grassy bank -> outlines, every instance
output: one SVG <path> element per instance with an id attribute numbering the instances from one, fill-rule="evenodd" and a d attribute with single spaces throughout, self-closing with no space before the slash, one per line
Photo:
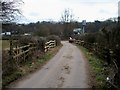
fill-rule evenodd
<path id="1" fill-rule="evenodd" d="M 46 53 L 42 55 L 42 57 L 36 60 L 37 59 L 30 61 L 26 62 L 24 65 L 20 66 L 18 70 L 11 75 L 6 76 L 3 80 L 2 82 L 4 87 L 8 86 L 10 83 L 18 79 L 19 78 L 20 78 L 34 72 L 39 69 L 45 64 L 55 55 L 56 55 L 56 54 L 62 46 L 62 45 L 58 46 L 56 48 L 52 48 L 51 50 Z"/>
<path id="2" fill-rule="evenodd" d="M 98 58 L 97 56 L 90 52 L 85 48 L 81 46 L 78 46 L 82 52 L 83 52 L 89 63 L 90 67 L 91 72 L 90 70 L 91 76 L 91 82 L 90 82 L 92 87 L 99 88 L 107 88 L 106 81 L 106 76 L 107 78 L 106 73 L 106 71 L 104 65 L 103 67 L 104 61 Z"/>

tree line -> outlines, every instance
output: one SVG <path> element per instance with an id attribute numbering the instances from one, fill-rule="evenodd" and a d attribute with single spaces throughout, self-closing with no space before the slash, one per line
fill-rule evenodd
<path id="1" fill-rule="evenodd" d="M 39 21 L 35 23 L 24 24 L 20 24 L 12 23 L 3 24 L 2 31 L 3 32 L 9 32 L 13 31 L 18 33 L 19 34 L 30 33 L 30 34 L 39 36 L 44 37 L 50 35 L 56 35 L 62 38 L 63 39 L 68 39 L 69 37 L 74 35 L 73 29 L 76 28 L 81 28 L 82 26 L 82 22 L 75 21 L 69 22 L 53 22 L 45 21 L 39 22 Z M 85 33 L 94 33 L 98 32 L 101 28 L 109 25 L 115 23 L 114 21 L 106 20 L 107 21 L 103 21 L 87 22 L 87 23 L 85 27 Z"/>

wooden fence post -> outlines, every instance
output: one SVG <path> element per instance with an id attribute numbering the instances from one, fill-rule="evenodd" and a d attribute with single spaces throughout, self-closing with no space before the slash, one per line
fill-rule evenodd
<path id="1" fill-rule="evenodd" d="M 14 71 L 16 68 L 16 67 L 13 56 L 13 42 L 12 35 L 10 35 L 10 40 L 9 38 L 10 44 L 9 57 L 9 61 L 12 68 Z"/>

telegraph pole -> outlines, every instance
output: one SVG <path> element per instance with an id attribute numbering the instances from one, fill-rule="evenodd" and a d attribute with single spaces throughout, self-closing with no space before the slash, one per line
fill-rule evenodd
<path id="1" fill-rule="evenodd" d="M 86 20 L 83 20 L 82 23 L 82 29 L 84 35 L 85 32 Z"/>

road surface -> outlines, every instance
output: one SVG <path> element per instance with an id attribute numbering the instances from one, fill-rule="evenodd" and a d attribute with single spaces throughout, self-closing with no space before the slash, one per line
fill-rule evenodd
<path id="1" fill-rule="evenodd" d="M 82 55 L 80 50 L 75 46 L 66 41 L 64 41 L 62 42 L 63 46 L 55 56 L 45 65 L 39 70 L 33 74 L 30 75 L 26 77 L 26 79 L 21 80 L 16 83 L 16 84 L 10 87 L 14 88 L 87 88 L 89 87 L 88 83 L 88 79 L 86 66 L 86 62 Z"/>

